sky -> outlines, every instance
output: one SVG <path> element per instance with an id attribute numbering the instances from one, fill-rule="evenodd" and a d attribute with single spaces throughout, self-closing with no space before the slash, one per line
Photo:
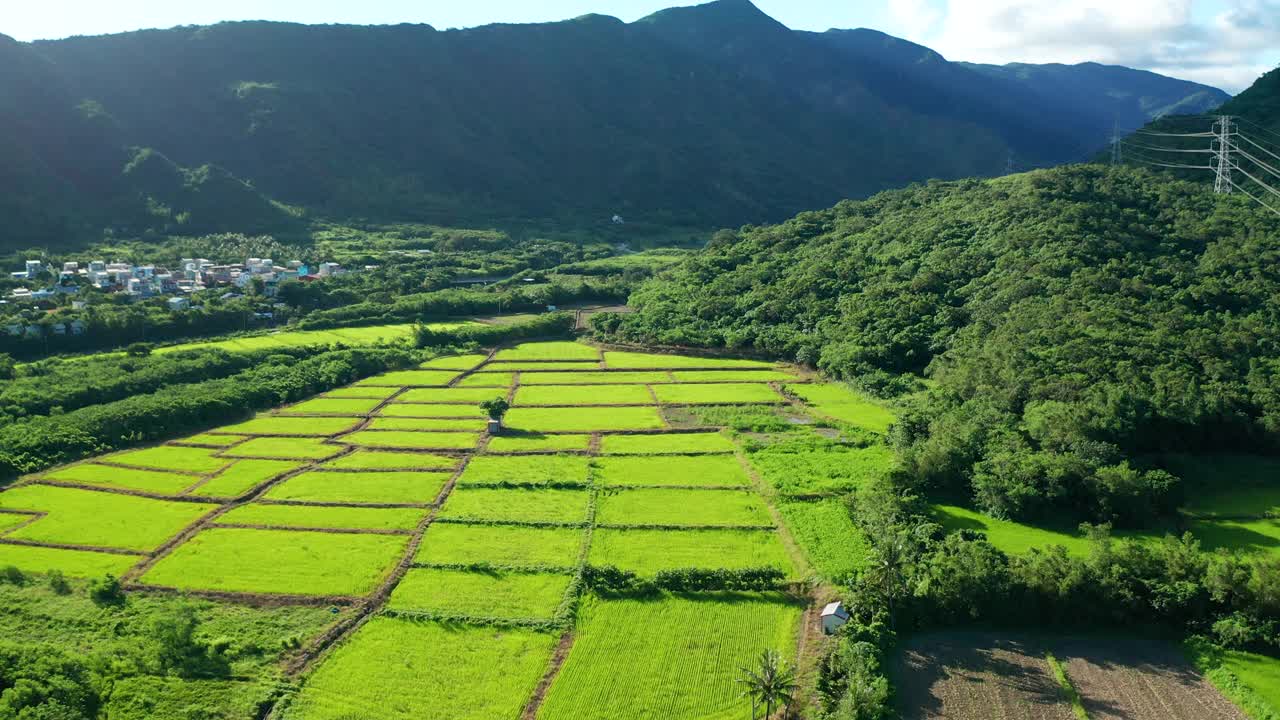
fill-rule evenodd
<path id="1" fill-rule="evenodd" d="M 869 27 L 924 44 L 953 60 L 980 62 L 1100 62 L 1142 68 L 1239 92 L 1264 72 L 1280 65 L 1280 0 L 754 0 L 759 8 L 791 28 L 811 30 Z M 594 11 L 631 21 L 669 5 L 692 4 L 686 0 L 324 0 L 64 0 L 45 2 L 13 0 L 0 16 L 0 32 L 24 41 L 250 19 L 353 24 L 428 23 L 439 29 L 474 26 L 495 22 L 534 22 L 566 19 Z"/>

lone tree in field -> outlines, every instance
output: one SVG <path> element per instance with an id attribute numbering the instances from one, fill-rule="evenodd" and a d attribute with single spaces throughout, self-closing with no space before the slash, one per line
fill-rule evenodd
<path id="1" fill-rule="evenodd" d="M 785 667 L 780 655 L 776 650 L 767 649 L 762 652 L 755 668 L 741 668 L 742 675 L 738 682 L 744 685 L 744 694 L 750 697 L 752 702 L 752 720 L 756 720 L 758 707 L 764 704 L 765 710 L 764 720 L 768 720 L 775 707 L 784 707 L 792 701 L 797 685 L 793 671 Z"/>
<path id="2" fill-rule="evenodd" d="M 479 408 L 487 413 L 490 419 L 500 421 L 510 408 L 509 404 L 504 398 L 496 397 L 496 398 L 479 403 Z"/>

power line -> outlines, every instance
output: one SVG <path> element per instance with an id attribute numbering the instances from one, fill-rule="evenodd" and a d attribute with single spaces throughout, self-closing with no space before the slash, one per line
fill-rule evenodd
<path id="1" fill-rule="evenodd" d="M 1212 154 L 1216 151 L 1209 149 L 1197 148 L 1193 149 L 1173 148 L 1164 148 L 1147 145 L 1141 145 L 1128 140 L 1122 141 L 1130 147 L 1161 152 L 1184 153 L 1207 154 Z"/>
<path id="2" fill-rule="evenodd" d="M 1271 187 L 1262 181 L 1258 179 L 1237 165 L 1234 169 L 1238 170 L 1247 177 L 1251 179 L 1256 183 L 1269 192 L 1280 198 L 1280 190 Z"/>
<path id="3" fill-rule="evenodd" d="M 1267 163 L 1259 160 L 1237 146 L 1233 148 L 1233 151 L 1249 160 L 1267 172 L 1276 177 L 1276 179 L 1280 179 L 1280 171 L 1278 171 Z"/>
<path id="4" fill-rule="evenodd" d="M 1273 131 L 1259 124 L 1242 117 L 1235 116 L 1236 119 L 1256 129 L 1280 139 L 1280 132 Z"/>
<path id="5" fill-rule="evenodd" d="M 1238 136 L 1269 155 L 1270 155 L 1280 161 L 1280 154 L 1272 152 L 1265 147 L 1251 140 L 1247 136 L 1242 135 Z"/>
<path id="6" fill-rule="evenodd" d="M 1186 133 L 1169 133 L 1140 130 L 1136 130 L 1135 134 L 1166 137 L 1211 137 L 1216 134 L 1212 132 Z"/>
<path id="7" fill-rule="evenodd" d="M 1272 206 L 1250 193 L 1245 189 L 1236 184 L 1232 180 L 1232 183 L 1239 191 L 1252 199 L 1259 204 L 1280 216 L 1280 209 Z"/>

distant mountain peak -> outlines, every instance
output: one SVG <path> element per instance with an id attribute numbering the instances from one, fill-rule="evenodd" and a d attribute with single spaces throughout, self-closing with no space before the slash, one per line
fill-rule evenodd
<path id="1" fill-rule="evenodd" d="M 636 22 L 673 27 L 684 26 L 697 32 L 705 32 L 714 28 L 726 33 L 763 32 L 791 32 L 788 28 L 762 11 L 750 0 L 715 0 L 701 5 L 668 8 L 654 13 Z"/>

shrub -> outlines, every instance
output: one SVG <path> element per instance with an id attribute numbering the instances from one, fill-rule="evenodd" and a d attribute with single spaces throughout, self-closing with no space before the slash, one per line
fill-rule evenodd
<path id="1" fill-rule="evenodd" d="M 103 577 L 91 582 L 88 589 L 88 594 L 92 602 L 101 607 L 117 607 L 125 603 L 125 595 L 119 579 L 113 575 L 108 574 Z"/>

